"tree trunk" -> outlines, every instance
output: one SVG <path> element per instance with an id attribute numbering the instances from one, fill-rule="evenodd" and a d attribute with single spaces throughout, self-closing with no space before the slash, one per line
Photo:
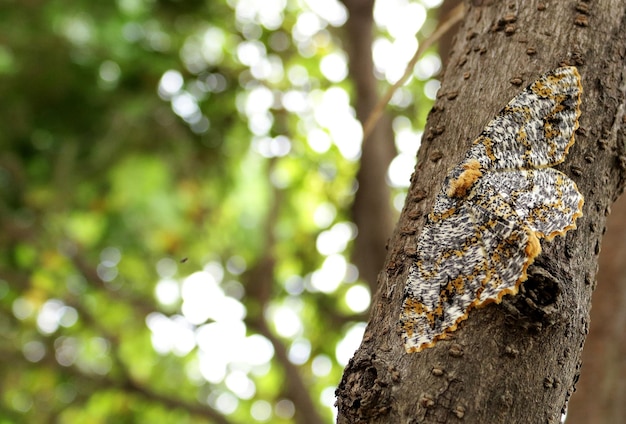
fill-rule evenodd
<path id="1" fill-rule="evenodd" d="M 447 32 L 440 38 L 438 45 L 438 49 L 442 62 L 444 68 L 447 68 L 448 63 L 457 33 L 458 33 L 462 23 L 457 23 Z M 456 8 L 459 4 L 464 2 L 464 0 L 444 0 L 438 11 L 438 16 L 443 19 Z"/>
<path id="2" fill-rule="evenodd" d="M 387 182 L 387 170 L 391 161 L 396 154 L 391 124 L 388 116 L 383 116 L 369 137 L 364 140 L 357 179 L 358 188 L 352 207 L 352 218 L 358 229 L 353 249 L 352 260 L 359 270 L 360 278 L 368 283 L 372 293 L 376 291 L 378 274 L 383 265 L 386 254 L 386 244 L 393 231 L 393 216 L 390 197 L 391 191 Z M 342 0 L 348 10 L 349 18 L 345 25 L 345 36 L 349 61 L 350 76 L 355 85 L 356 99 L 355 106 L 358 119 L 363 125 L 378 101 L 377 81 L 374 75 L 374 66 L 372 57 L 373 27 L 373 0 Z"/>
<path id="3" fill-rule="evenodd" d="M 412 183 L 400 220 L 392 238 L 369 323 L 362 344 L 349 363 L 337 392 L 338 423 L 456 423 L 559 423 L 579 375 L 582 349 L 589 325 L 590 298 L 595 279 L 599 247 L 609 207 L 623 189 L 626 166 L 624 151 L 624 82 L 622 78 L 626 41 L 626 4 L 616 0 L 602 2 L 534 1 L 516 2 L 474 1 L 458 34 L 437 100 L 429 118 Z M 549 242 L 542 239 L 543 252 L 528 270 L 529 276 L 517 296 L 505 296 L 503 303 L 474 310 L 450 337 L 419 353 L 406 354 L 397 327 L 408 270 L 416 255 L 417 239 L 448 170 L 460 163 L 471 142 L 505 104 L 541 74 L 565 64 L 578 66 L 583 86 L 580 127 L 565 162 L 555 167 L 572 178 L 585 198 L 584 216 L 576 221 L 579 228 Z"/>
<path id="4" fill-rule="evenodd" d="M 626 365 L 624 361 L 626 355 L 626 271 L 626 197 L 622 196 L 613 206 L 606 228 L 607 230 L 602 242 L 602 252 L 599 259 L 598 284 L 593 296 L 590 332 L 585 345 L 581 378 L 568 410 L 567 424 L 610 424 L 623 422 L 626 415 Z"/>

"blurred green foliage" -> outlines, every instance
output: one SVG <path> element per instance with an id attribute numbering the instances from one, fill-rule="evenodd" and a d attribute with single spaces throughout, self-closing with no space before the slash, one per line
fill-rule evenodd
<path id="1" fill-rule="evenodd" d="M 351 93 L 349 80 L 330 82 L 320 69 L 320 61 L 330 53 L 342 54 L 339 28 L 320 17 L 313 37 L 294 39 L 294 28 L 304 13 L 313 16 L 308 3 L 299 1 L 230 1 L 121 0 L 106 2 L 55 0 L 1 1 L 0 6 L 0 96 L 3 102 L 0 117 L 0 376 L 0 422 L 116 423 L 297 422 L 299 408 L 285 377 L 295 370 L 323 420 L 332 420 L 332 394 L 346 360 L 337 351 L 347 332 L 361 332 L 365 310 L 351 307 L 346 296 L 351 288 L 362 284 L 343 255 L 354 234 L 347 212 L 353 197 L 357 157 L 347 158 L 333 141 L 332 131 L 315 121 L 315 101 L 334 86 Z M 393 111 L 423 125 L 428 107 L 416 109 L 412 100 Z M 322 290 L 314 281 L 343 268 L 337 286 Z M 340 248 L 321 254 L 315 243 L 325 231 Z M 413 81 L 410 89 L 423 101 L 423 81 Z M 314 129 L 322 145 L 314 148 L 308 138 Z M 290 361 L 277 354 L 282 345 Z"/>

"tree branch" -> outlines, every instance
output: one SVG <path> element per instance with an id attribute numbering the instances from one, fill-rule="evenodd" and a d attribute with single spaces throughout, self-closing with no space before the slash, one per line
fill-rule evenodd
<path id="1" fill-rule="evenodd" d="M 275 236 L 275 228 L 278 219 L 282 196 L 280 190 L 273 186 L 272 201 L 262 231 L 266 238 L 262 251 L 264 255 L 242 275 L 242 281 L 250 298 L 258 302 L 256 313 L 250 315 L 246 321 L 250 328 L 267 338 L 271 342 L 275 352 L 275 358 L 285 372 L 286 380 L 286 388 L 285 395 L 293 401 L 296 407 L 298 422 L 305 424 L 323 424 L 324 422 L 312 400 L 307 386 L 302 379 L 299 369 L 289 360 L 286 347 L 282 341 L 274 335 L 267 323 L 264 312 L 271 297 L 274 281 L 275 261 L 274 253 L 276 241 Z M 273 159 L 268 168 L 268 172 L 272 171 L 275 160 Z"/>
<path id="2" fill-rule="evenodd" d="M 380 99 L 373 110 L 368 117 L 365 123 L 363 133 L 363 139 L 365 143 L 383 112 L 384 109 L 391 99 L 396 90 L 405 83 L 412 74 L 415 66 L 417 62 L 424 52 L 456 24 L 462 20 L 465 15 L 465 5 L 460 2 L 440 24 L 431 36 L 419 43 L 418 48 L 406 67 L 405 71 L 402 77 L 386 91 L 385 95 Z"/>
<path id="3" fill-rule="evenodd" d="M 75 385 L 79 388 L 78 393 L 84 396 L 87 391 L 89 395 L 108 389 L 114 389 L 136 394 L 149 401 L 157 403 L 169 409 L 181 409 L 198 417 L 207 419 L 219 424 L 230 424 L 229 420 L 209 406 L 191 402 L 153 391 L 134 380 L 128 377 L 117 380 L 108 376 L 99 376 L 86 374 L 74 366 L 66 367 L 60 367 L 52 355 L 47 355 L 40 361 L 34 364 L 15 351 L 10 351 L 2 349 L 0 353 L 3 362 L 23 365 L 25 368 L 40 367 L 49 368 L 52 372 L 64 374 L 65 378 L 70 377 L 81 381 Z"/>

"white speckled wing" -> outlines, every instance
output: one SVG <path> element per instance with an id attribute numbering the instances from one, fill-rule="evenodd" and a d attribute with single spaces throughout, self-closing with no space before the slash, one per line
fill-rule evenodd
<path id="1" fill-rule="evenodd" d="M 579 75 L 575 67 L 563 67 L 545 74 L 512 100 L 484 130 L 475 141 L 461 164 L 452 169 L 445 181 L 418 241 L 418 258 L 411 268 L 405 289 L 400 325 L 407 352 L 418 352 L 433 345 L 455 329 L 472 308 L 500 301 L 503 295 L 516 293 L 521 283 L 527 278 L 526 270 L 541 251 L 540 238 L 550 239 L 576 227 L 575 220 L 582 215 L 583 198 L 573 181 L 564 174 L 549 167 L 562 162 L 574 140 L 574 133 L 578 125 L 580 99 L 582 91 Z"/>

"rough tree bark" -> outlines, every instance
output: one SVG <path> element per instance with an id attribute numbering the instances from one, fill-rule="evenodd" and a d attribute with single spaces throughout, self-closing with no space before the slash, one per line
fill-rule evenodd
<path id="1" fill-rule="evenodd" d="M 431 112 L 404 210 L 394 233 L 363 342 L 346 368 L 337 393 L 338 423 L 487 423 L 559 423 L 579 375 L 583 342 L 588 331 L 591 293 L 594 285 L 599 247 L 610 205 L 624 189 L 626 164 L 624 152 L 624 75 L 626 36 L 626 3 L 616 0 L 600 2 L 555 1 L 474 1 L 469 6 L 466 18 L 456 40 L 435 107 Z M 397 330 L 404 286 L 411 261 L 415 259 L 417 239 L 447 171 L 461 160 L 470 143 L 505 104 L 542 73 L 565 64 L 577 66 L 583 80 L 582 115 L 574 146 L 558 169 L 572 178 L 585 198 L 584 216 L 577 221 L 578 229 L 550 242 L 542 241 L 543 252 L 529 269 L 529 277 L 517 296 L 506 296 L 502 304 L 474 310 L 451 337 L 420 353 L 406 354 Z"/>

